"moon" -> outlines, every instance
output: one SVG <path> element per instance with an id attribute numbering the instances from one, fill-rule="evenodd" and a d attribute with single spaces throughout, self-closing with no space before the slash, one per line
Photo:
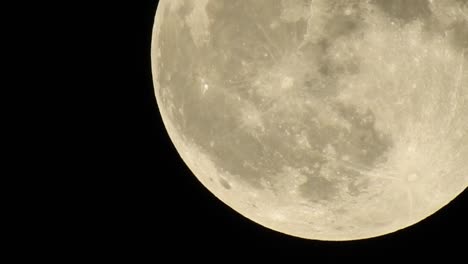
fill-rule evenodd
<path id="1" fill-rule="evenodd" d="M 388 234 L 415 224 L 436 212 L 464 191 L 468 184 L 468 0 L 221 0 L 161 0 L 157 9 L 152 42 L 152 68 L 157 104 L 168 133 L 182 159 L 205 187 L 227 205 L 258 224 L 288 235 L 309 239 L 334 241 L 363 239 Z"/>

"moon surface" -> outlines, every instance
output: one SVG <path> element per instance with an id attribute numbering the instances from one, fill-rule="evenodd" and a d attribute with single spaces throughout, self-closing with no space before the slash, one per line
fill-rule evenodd
<path id="1" fill-rule="evenodd" d="M 205 187 L 226 204 L 244 216 L 268 228 L 297 237 L 320 240 L 354 240 L 384 235 L 414 224 L 429 216 L 447 204 L 468 186 L 468 0 L 189 0 L 160 0 L 156 14 L 152 47 L 152 63 L 156 97 L 160 112 L 169 135 L 183 160 Z"/>

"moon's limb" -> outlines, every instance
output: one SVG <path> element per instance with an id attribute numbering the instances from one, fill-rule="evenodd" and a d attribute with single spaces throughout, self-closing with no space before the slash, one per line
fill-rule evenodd
<path id="1" fill-rule="evenodd" d="M 155 23 L 153 45 L 153 69 L 158 106 L 169 134 L 182 158 L 201 182 L 221 200 L 250 219 L 275 230 L 300 237 L 325 240 L 347 240 L 378 236 L 406 227 L 427 217 L 449 202 L 466 188 L 468 181 L 468 69 L 468 32 L 458 25 L 468 23 L 467 1 L 409 1 L 351 0 L 347 1 L 309 0 L 258 0 L 242 1 L 220 0 L 162 0 L 158 8 Z"/>

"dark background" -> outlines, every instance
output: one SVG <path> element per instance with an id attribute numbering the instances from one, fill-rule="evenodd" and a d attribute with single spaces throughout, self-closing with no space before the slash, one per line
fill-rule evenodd
<path id="1" fill-rule="evenodd" d="M 326 242 L 301 239 L 282 234 L 263 227 L 245 218 L 224 204 L 208 191 L 196 178 L 182 161 L 168 136 L 159 114 L 154 95 L 152 78 L 150 54 L 152 27 L 158 1 L 138 1 L 137 23 L 133 31 L 136 35 L 136 68 L 136 80 L 125 92 L 132 96 L 136 94 L 142 98 L 141 104 L 136 107 L 142 111 L 136 113 L 135 120 L 141 121 L 135 129 L 131 129 L 130 139 L 133 149 L 128 155 L 135 159 L 130 195 L 134 201 L 130 206 L 134 214 L 135 228 L 141 250 L 163 254 L 175 250 L 182 255 L 189 250 L 197 249 L 200 254 L 226 253 L 225 257 L 242 255 L 246 252 L 267 256 L 286 255 L 308 255 L 312 261 L 321 256 L 327 259 L 344 256 L 380 255 L 386 257 L 403 257 L 409 255 L 425 257 L 436 255 L 451 257 L 463 256 L 468 249 L 466 240 L 468 219 L 466 213 L 468 202 L 466 191 L 445 207 L 426 219 L 413 226 L 385 236 L 363 240 L 344 242 Z"/>

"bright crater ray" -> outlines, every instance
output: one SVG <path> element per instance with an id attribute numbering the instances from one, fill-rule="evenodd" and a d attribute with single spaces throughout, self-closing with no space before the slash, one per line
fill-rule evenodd
<path id="1" fill-rule="evenodd" d="M 153 70 L 157 102 L 167 130 L 180 155 L 204 186 L 236 211 L 260 224 L 283 233 L 304 238 L 324 240 L 353 240 L 383 235 L 409 226 L 431 215 L 464 191 L 468 183 L 468 0 L 425 1 L 417 0 L 162 0 L 158 6 L 153 37 Z"/>

